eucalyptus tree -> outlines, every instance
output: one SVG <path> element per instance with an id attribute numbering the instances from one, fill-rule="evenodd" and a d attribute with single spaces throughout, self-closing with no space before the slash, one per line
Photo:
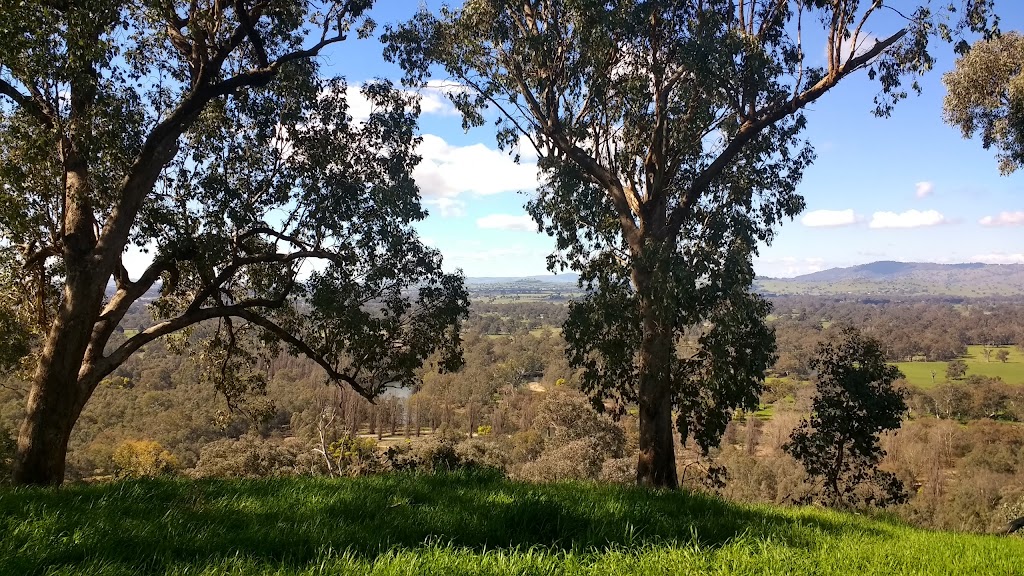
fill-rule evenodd
<path id="1" fill-rule="evenodd" d="M 416 102 L 386 82 L 366 85 L 362 95 L 372 107 L 368 118 L 353 119 L 343 79 L 321 78 L 318 54 L 352 34 L 368 36 L 374 24 L 364 16 L 373 0 L 232 0 L 149 0 L 127 3 L 110 0 L 5 2 L 0 14 L 0 211 L 0 244 L 8 257 L 0 264 L 12 317 L 31 325 L 36 337 L 25 417 L 19 433 L 14 479 L 19 483 L 59 484 L 63 478 L 68 437 L 97 384 L 146 344 L 172 334 L 183 340 L 197 323 L 214 322 L 201 355 L 208 363 L 207 375 L 230 398 L 265 384 L 254 364 L 259 358 L 247 344 L 304 354 L 318 362 L 330 380 L 372 399 L 385 385 L 412 383 L 415 368 L 437 351 L 442 369 L 460 365 L 459 327 L 468 305 L 461 275 L 442 273 L 440 253 L 421 244 L 411 224 L 424 216 L 411 172 L 416 163 Z M 156 319 L 141 330 L 124 331 L 121 323 L 132 304 L 148 302 Z M 126 255 L 148 253 L 142 273 L 130 274 Z"/>
<path id="2" fill-rule="evenodd" d="M 942 77 L 948 91 L 943 104 L 943 115 L 946 122 L 959 128 L 966 139 L 980 134 L 982 146 L 986 149 L 994 147 L 997 151 L 1000 172 L 1005 175 L 1015 172 L 1024 162 L 1024 36 L 1017 32 L 1008 33 L 983 39 L 977 42 L 957 61 L 954 69 Z"/>
<path id="3" fill-rule="evenodd" d="M 547 260 L 551 270 L 577 269 L 588 294 L 574 304 L 564 330 L 572 363 L 584 369 L 584 385 L 593 396 L 640 406 L 640 446 L 637 474 L 640 484 L 676 486 L 673 420 L 684 442 L 692 438 L 705 449 L 716 444 L 734 407 L 756 407 L 763 374 L 775 357 L 772 333 L 764 324 L 769 304 L 749 291 L 753 275 L 751 262 L 760 245 L 771 241 L 780 222 L 800 212 L 805 204 L 795 188 L 815 155 L 801 135 L 807 121 L 803 110 L 859 70 L 881 83 L 873 110 L 884 117 L 915 83 L 913 77 L 932 68 L 929 41 L 987 27 L 991 0 L 969 0 L 958 13 L 932 11 L 930 3 L 890 6 L 881 0 L 468 0 L 459 9 L 443 8 L 437 16 L 422 10 L 412 21 L 387 31 L 388 55 L 408 71 L 406 82 L 418 83 L 442 68 L 453 85 L 448 92 L 469 127 L 495 120 L 499 144 L 514 150 L 521 141 L 536 150 L 543 184 L 526 207 L 542 230 L 556 239 L 557 249 Z"/>

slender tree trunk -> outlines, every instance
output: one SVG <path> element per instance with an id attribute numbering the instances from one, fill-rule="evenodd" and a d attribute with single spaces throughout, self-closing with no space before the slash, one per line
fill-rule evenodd
<path id="1" fill-rule="evenodd" d="M 643 336 L 641 344 L 639 363 L 640 377 L 638 394 L 639 404 L 639 454 L 637 466 L 637 483 L 645 486 L 674 489 L 678 487 L 673 435 L 671 393 L 669 369 L 673 352 L 671 337 L 672 331 L 659 322 L 657 312 L 651 304 L 642 302 L 643 314 Z"/>

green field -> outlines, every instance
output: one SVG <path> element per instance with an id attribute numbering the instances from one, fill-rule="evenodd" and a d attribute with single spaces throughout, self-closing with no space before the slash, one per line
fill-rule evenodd
<path id="1" fill-rule="evenodd" d="M 996 360 L 994 351 L 991 357 L 991 361 L 986 362 L 981 346 L 969 346 L 967 354 L 964 358 L 968 367 L 967 376 L 974 374 L 992 377 L 1000 377 L 1006 382 L 1012 384 L 1024 384 L 1024 354 L 1019 349 L 1012 347 L 1004 347 L 1009 353 L 1008 361 L 1003 363 Z M 905 375 L 907 380 L 910 384 L 924 388 L 933 386 L 931 372 L 936 371 L 934 384 L 941 384 L 947 382 L 945 374 L 947 362 L 903 362 L 896 364 Z"/>
<path id="2" fill-rule="evenodd" d="M 866 517 L 816 509 L 734 505 L 708 496 L 588 484 L 535 485 L 506 481 L 493 475 L 465 474 L 429 476 L 399 474 L 349 480 L 299 478 L 250 481 L 140 481 L 50 489 L 0 489 L 0 574 L 205 575 L 456 574 L 794 574 L 923 575 L 1024 574 L 1024 539 L 923 531 Z"/>

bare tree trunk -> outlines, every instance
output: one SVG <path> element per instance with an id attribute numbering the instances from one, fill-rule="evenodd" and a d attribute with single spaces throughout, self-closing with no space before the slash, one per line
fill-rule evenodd
<path id="1" fill-rule="evenodd" d="M 411 412 L 411 403 L 408 398 L 405 400 L 403 416 L 404 414 L 404 436 L 406 439 L 410 438 L 411 434 L 412 415 Z"/>

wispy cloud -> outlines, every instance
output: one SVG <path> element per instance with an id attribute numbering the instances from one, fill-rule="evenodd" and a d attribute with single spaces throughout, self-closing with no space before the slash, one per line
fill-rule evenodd
<path id="1" fill-rule="evenodd" d="M 809 258 L 787 257 L 777 258 L 758 258 L 755 262 L 755 266 L 759 275 L 774 277 L 792 277 L 820 271 L 826 269 L 826 263 L 824 259 L 815 257 Z"/>
<path id="2" fill-rule="evenodd" d="M 459 217 L 465 215 L 465 203 L 457 199 L 444 197 L 434 198 L 428 197 L 423 199 L 423 204 L 429 208 L 436 207 L 439 213 L 443 217 Z"/>
<path id="3" fill-rule="evenodd" d="M 931 195 L 934 189 L 933 183 L 929 181 L 923 181 L 915 183 L 915 195 L 918 199 L 922 199 L 927 197 Z"/>
<path id="4" fill-rule="evenodd" d="M 949 220 L 939 212 L 935 210 L 922 211 L 914 210 L 910 210 L 900 213 L 884 211 L 880 212 L 875 212 L 869 225 L 870 228 L 882 229 L 887 228 L 912 228 L 936 226 L 949 223 Z"/>
<path id="5" fill-rule="evenodd" d="M 804 226 L 811 227 L 837 227 L 853 225 L 860 220 L 852 208 L 845 210 L 817 210 L 808 212 L 802 217 L 801 222 Z"/>
<path id="6" fill-rule="evenodd" d="M 991 253 L 973 256 L 972 260 L 991 264 L 1024 264 L 1024 253 Z"/>
<path id="7" fill-rule="evenodd" d="M 537 231 L 537 226 L 533 219 L 527 215 L 493 214 L 477 219 L 477 227 L 485 229 L 517 230 L 526 231 Z"/>
<path id="8" fill-rule="evenodd" d="M 1024 226 L 1024 211 L 1007 212 L 1005 211 L 995 216 L 985 216 L 979 220 L 979 224 L 990 227 L 1005 226 Z"/>

